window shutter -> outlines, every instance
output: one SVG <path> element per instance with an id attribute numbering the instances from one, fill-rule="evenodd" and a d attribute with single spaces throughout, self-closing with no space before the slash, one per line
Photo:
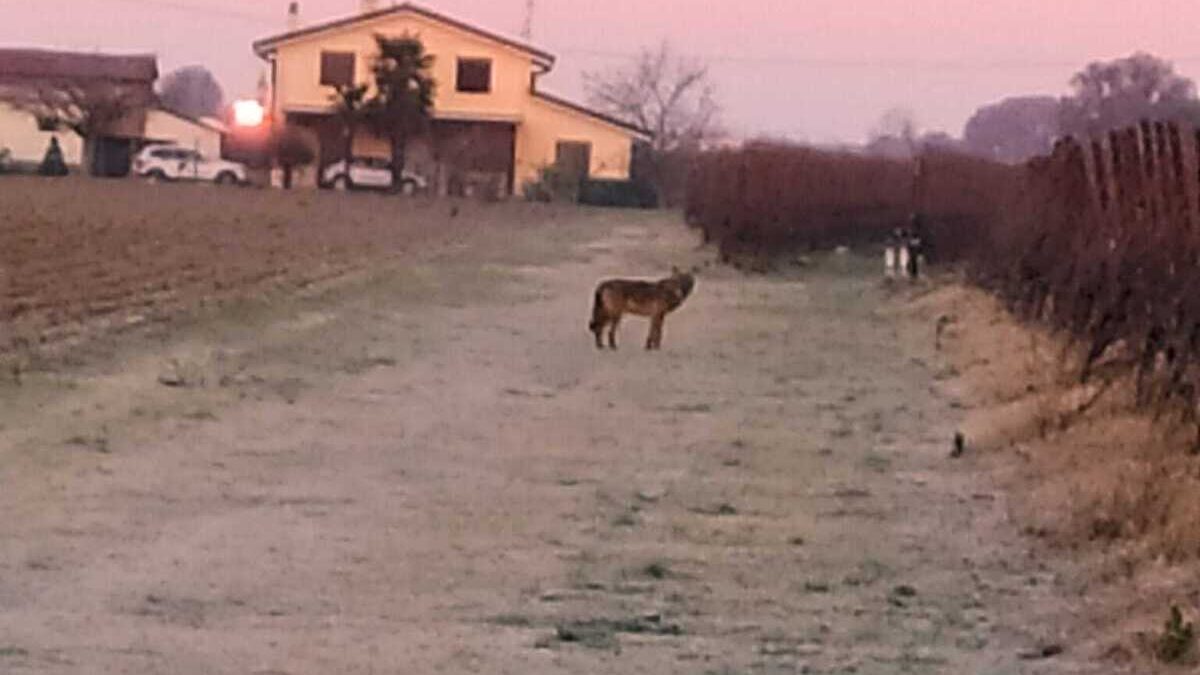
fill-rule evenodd
<path id="1" fill-rule="evenodd" d="M 347 52 L 321 52 L 321 63 L 320 84 L 324 86 L 349 86 L 354 84 L 355 74 L 355 54 Z"/>
<path id="2" fill-rule="evenodd" d="M 492 62 L 488 59 L 458 59 L 457 70 L 457 91 L 469 93 L 486 93 L 491 91 L 491 70 Z"/>

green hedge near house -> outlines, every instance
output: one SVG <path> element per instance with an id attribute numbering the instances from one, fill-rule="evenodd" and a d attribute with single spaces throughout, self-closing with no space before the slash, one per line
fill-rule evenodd
<path id="1" fill-rule="evenodd" d="M 614 180 L 585 180 L 581 183 L 577 202 L 582 205 L 605 207 L 651 209 L 658 207 L 658 197 L 653 187 L 643 182 Z"/>

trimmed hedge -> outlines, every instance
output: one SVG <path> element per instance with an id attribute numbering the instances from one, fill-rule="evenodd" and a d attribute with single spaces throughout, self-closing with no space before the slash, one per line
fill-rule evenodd
<path id="1" fill-rule="evenodd" d="M 658 207 L 658 197 L 653 187 L 645 183 L 634 181 L 604 180 L 586 180 L 581 183 L 577 203 L 590 206 L 650 209 Z"/>
<path id="2" fill-rule="evenodd" d="M 709 152 L 695 160 L 690 176 L 686 208 L 687 219 L 727 254 L 773 254 L 796 248 L 830 248 L 841 245 L 862 245 L 884 240 L 894 228 L 908 224 L 913 213 L 921 212 L 930 240 L 944 258 L 958 258 L 987 231 L 1011 195 L 1020 173 L 1014 168 L 950 153 L 926 153 L 917 163 L 843 152 L 830 152 L 799 146 L 770 143 L 752 143 L 741 149 Z"/>

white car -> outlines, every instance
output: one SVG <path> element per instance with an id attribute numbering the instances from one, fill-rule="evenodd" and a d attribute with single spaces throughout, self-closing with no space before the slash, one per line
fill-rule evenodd
<path id="1" fill-rule="evenodd" d="M 207 158 L 198 151 L 174 145 L 152 145 L 143 149 L 135 158 L 133 167 L 136 175 L 154 181 L 203 181 L 226 185 L 246 184 L 247 180 L 246 168 L 243 164 L 224 160 Z"/>
<path id="2" fill-rule="evenodd" d="M 341 160 L 326 166 L 322 173 L 323 183 L 339 190 L 355 189 L 386 190 L 392 188 L 392 174 L 389 160 L 381 158 L 356 158 L 351 161 L 349 171 L 346 168 L 346 160 Z M 406 169 L 402 175 L 401 187 L 404 192 L 423 190 L 428 186 L 425 178 Z"/>

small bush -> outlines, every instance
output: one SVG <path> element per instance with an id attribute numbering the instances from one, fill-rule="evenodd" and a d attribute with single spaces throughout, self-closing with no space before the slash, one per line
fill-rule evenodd
<path id="1" fill-rule="evenodd" d="M 650 209 L 657 207 L 658 199 L 653 187 L 647 184 L 633 181 L 607 180 L 585 180 L 580 186 L 578 202 L 584 205 L 606 207 Z"/>
<path id="2" fill-rule="evenodd" d="M 289 189 L 293 186 L 293 174 L 296 168 L 311 164 L 318 157 L 310 132 L 299 127 L 293 126 L 284 126 L 270 139 L 270 152 L 275 162 L 283 169 L 283 187 Z"/>
<path id="3" fill-rule="evenodd" d="M 45 154 L 39 169 L 39 174 L 43 176 L 48 176 L 59 177 L 68 175 L 69 171 L 64 159 L 63 153 L 59 144 L 57 138 L 52 137 Z"/>
<path id="4" fill-rule="evenodd" d="M 1191 654 L 1194 644 L 1194 631 L 1192 622 L 1184 622 L 1182 613 L 1177 606 L 1172 606 L 1170 616 L 1164 625 L 1164 632 L 1159 638 L 1156 650 L 1158 659 L 1165 663 L 1179 663 L 1185 660 Z"/>
<path id="5" fill-rule="evenodd" d="M 580 184 L 565 174 L 553 165 L 547 165 L 539 169 L 537 180 L 526 182 L 523 186 L 523 195 L 526 200 L 532 202 L 568 202 L 573 203 L 579 200 Z"/>

